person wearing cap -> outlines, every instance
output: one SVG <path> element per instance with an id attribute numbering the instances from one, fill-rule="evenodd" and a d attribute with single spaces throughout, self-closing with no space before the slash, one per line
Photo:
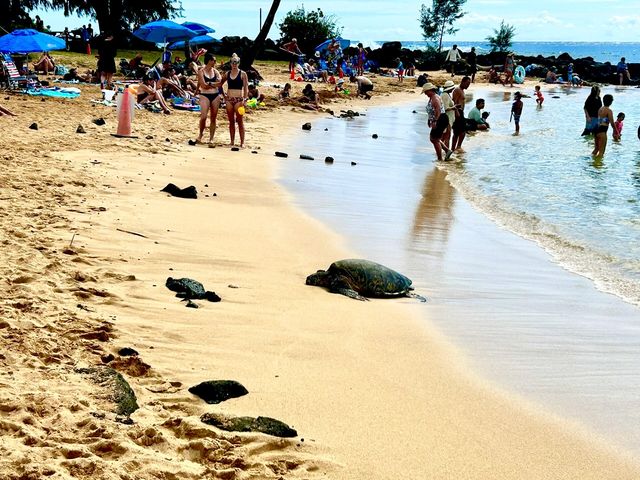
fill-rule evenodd
<path id="1" fill-rule="evenodd" d="M 364 76 L 356 76 L 352 75 L 350 78 L 350 83 L 357 83 L 358 87 L 357 94 L 359 96 L 363 96 L 367 99 L 371 99 L 371 95 L 369 92 L 373 91 L 374 86 L 370 79 Z"/>
<path id="2" fill-rule="evenodd" d="M 514 95 L 514 101 L 512 105 L 511 112 L 511 117 L 514 121 L 515 125 L 515 131 L 514 135 L 519 135 L 520 127 L 520 119 L 523 107 L 523 103 L 521 99 L 522 96 L 520 92 L 516 92 Z"/>
<path id="3" fill-rule="evenodd" d="M 437 93 L 437 88 L 433 83 L 429 82 L 423 86 L 423 93 L 430 99 L 427 105 L 428 123 L 430 130 L 429 138 L 434 147 L 438 161 L 448 160 L 452 154 L 452 150 L 442 142 L 442 138 L 445 131 L 449 125 L 449 121 L 448 117 L 444 112 L 440 97 Z M 446 153 L 443 159 L 443 151 Z"/>
<path id="4" fill-rule="evenodd" d="M 297 63 L 298 56 L 303 55 L 299 48 L 296 38 L 292 38 L 290 42 L 283 44 L 280 48 L 289 55 L 289 71 L 290 73 L 294 71 L 294 68 Z"/>
<path id="5" fill-rule="evenodd" d="M 443 108 L 449 120 L 449 123 L 446 129 L 442 138 L 443 143 L 448 147 L 450 146 L 451 134 L 451 127 L 455 120 L 455 104 L 451 95 L 451 93 L 455 87 L 455 83 L 451 80 L 447 80 L 443 87 L 443 93 L 440 95 Z"/>
<path id="6" fill-rule="evenodd" d="M 485 100 L 481 98 L 476 100 L 475 107 L 470 110 L 468 114 L 468 119 L 474 123 L 475 123 L 475 129 L 480 130 L 488 130 L 488 125 L 482 115 L 481 111 L 485 106 Z"/>

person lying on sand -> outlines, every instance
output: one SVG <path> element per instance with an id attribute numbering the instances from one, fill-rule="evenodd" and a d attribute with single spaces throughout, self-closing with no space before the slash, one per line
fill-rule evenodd
<path id="1" fill-rule="evenodd" d="M 16 116 L 16 115 L 1 105 L 0 106 L 0 116 Z"/>

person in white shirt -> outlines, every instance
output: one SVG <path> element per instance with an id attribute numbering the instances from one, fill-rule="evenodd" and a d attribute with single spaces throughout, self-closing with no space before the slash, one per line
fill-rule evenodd
<path id="1" fill-rule="evenodd" d="M 461 58 L 461 53 L 458 49 L 456 44 L 454 44 L 447 54 L 445 61 L 451 63 L 451 76 L 454 77 L 455 75 L 455 70 L 457 63 Z"/>

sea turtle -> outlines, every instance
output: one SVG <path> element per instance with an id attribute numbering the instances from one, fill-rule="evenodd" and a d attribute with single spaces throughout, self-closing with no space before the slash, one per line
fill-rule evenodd
<path id="1" fill-rule="evenodd" d="M 185 300 L 204 299 L 213 302 L 218 302 L 222 299 L 214 292 L 205 290 L 204 286 L 199 282 L 193 279 L 185 278 L 175 279 L 171 277 L 168 277 L 165 284 L 168 289 L 177 292 L 176 296 Z"/>
<path id="2" fill-rule="evenodd" d="M 409 292 L 413 290 L 411 279 L 383 265 L 365 259 L 346 259 L 332 263 L 327 271 L 319 270 L 315 273 L 308 276 L 305 284 L 328 288 L 331 293 L 338 293 L 354 299 L 365 301 L 366 297 L 379 298 L 401 297 L 405 296 L 417 298 L 424 302 L 425 298 Z"/>

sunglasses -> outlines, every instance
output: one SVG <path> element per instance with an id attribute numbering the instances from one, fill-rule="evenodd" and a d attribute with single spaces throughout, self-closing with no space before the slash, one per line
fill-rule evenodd
<path id="1" fill-rule="evenodd" d="M 239 64 L 239 62 L 237 61 L 232 61 L 229 63 L 234 64 Z"/>

